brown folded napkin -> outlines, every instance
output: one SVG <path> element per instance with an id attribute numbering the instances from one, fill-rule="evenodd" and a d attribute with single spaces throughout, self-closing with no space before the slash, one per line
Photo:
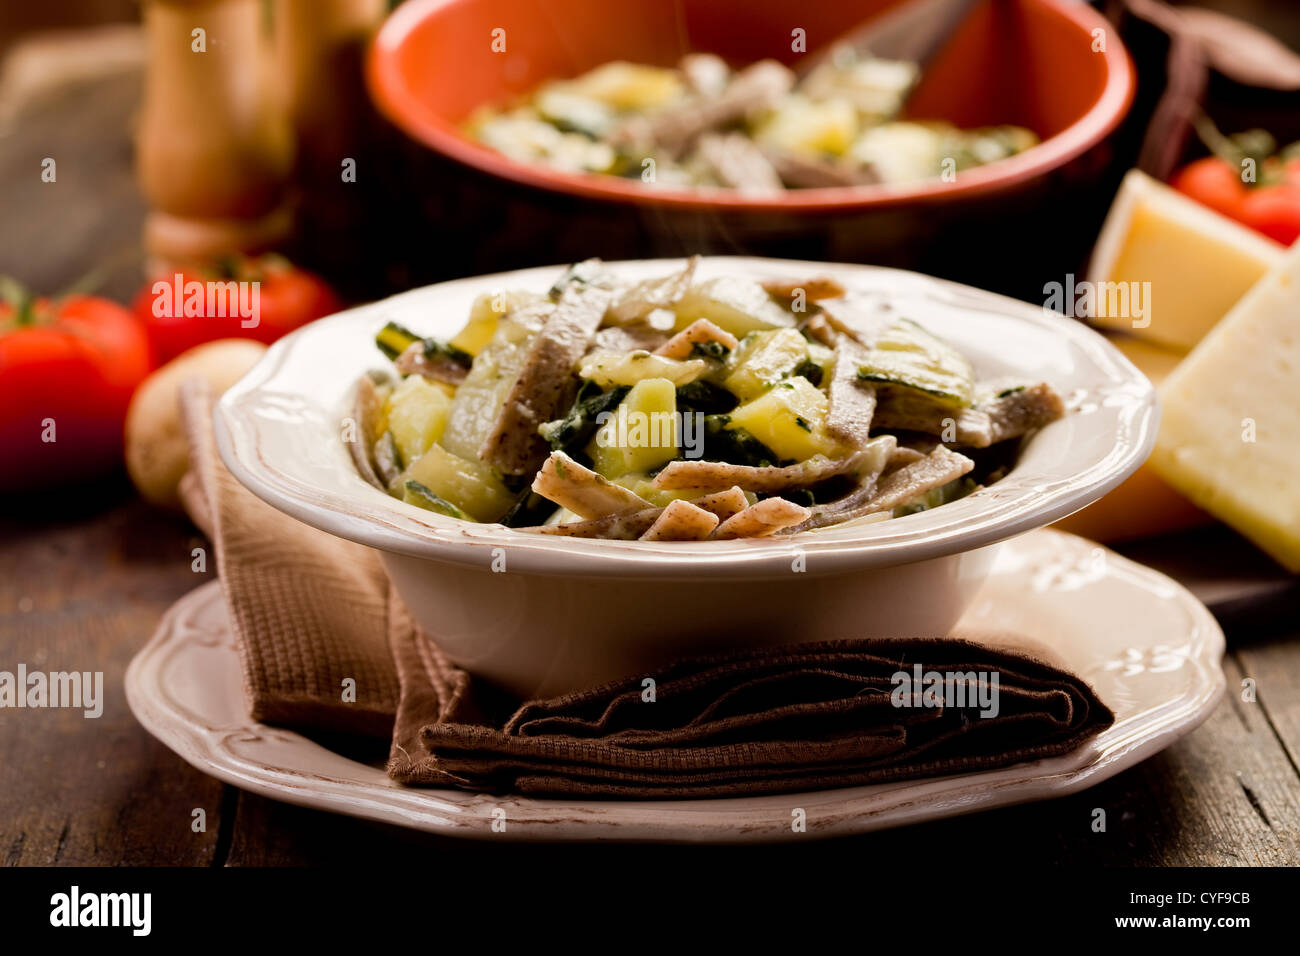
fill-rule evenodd
<path id="1" fill-rule="evenodd" d="M 262 502 L 236 482 L 217 457 L 211 434 L 212 397 L 194 382 L 181 394 L 193 468 L 181 490 L 189 512 L 215 542 L 217 567 L 241 652 L 245 687 L 254 718 L 310 730 L 346 731 L 391 737 L 389 774 L 403 783 L 539 794 L 636 797 L 698 797 L 794 791 L 988 769 L 1066 753 L 1111 723 L 1114 717 L 1084 681 L 1026 650 L 1031 643 L 1015 635 L 810 643 L 682 660 L 663 670 L 552 699 L 521 702 L 449 663 L 429 637 L 419 632 L 389 587 L 376 553 L 301 524 Z M 968 706 L 944 706 L 941 692 L 958 690 L 960 676 L 935 686 L 934 675 L 971 675 L 975 683 L 961 687 Z M 344 692 L 351 677 L 354 697 Z"/>
<path id="2" fill-rule="evenodd" d="M 262 722 L 381 736 L 390 734 L 400 689 L 385 631 L 389 603 L 387 578 L 373 550 L 311 528 L 270 507 L 238 483 L 219 458 L 212 433 L 212 396 L 202 382 L 193 381 L 182 390 L 181 405 L 190 447 L 190 471 L 182 485 L 182 498 L 191 517 L 213 542 L 217 569 L 239 647 L 246 694 L 252 717 Z M 355 702 L 344 701 L 344 680 L 355 681 Z"/>

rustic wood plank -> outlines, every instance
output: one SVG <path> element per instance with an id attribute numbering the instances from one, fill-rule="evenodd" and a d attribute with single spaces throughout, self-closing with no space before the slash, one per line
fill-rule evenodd
<path id="1" fill-rule="evenodd" d="M 1254 679 L 1257 700 L 1270 729 L 1283 749 L 1293 769 L 1300 775 L 1300 633 L 1293 633 L 1289 640 L 1262 642 L 1245 641 L 1236 652 L 1244 676 Z M 1242 688 L 1229 688 L 1240 699 Z M 1289 620 L 1293 627 L 1297 618 L 1292 616 Z M 1256 705 L 1241 703 L 1243 708 Z"/>
<path id="2" fill-rule="evenodd" d="M 189 767 L 142 728 L 128 709 L 122 685 L 125 668 L 172 601 L 210 576 L 191 571 L 190 549 L 203 543 L 184 518 L 159 512 L 130 497 L 102 512 L 69 520 L 0 519 L 0 668 L 13 671 L 21 661 L 31 670 L 103 671 L 103 716 L 92 720 L 70 709 L 0 711 L 0 863 L 7 865 L 95 864 L 209 864 L 216 854 L 223 785 Z M 32 516 L 58 514 L 56 501 L 27 501 Z M 195 807 L 206 810 L 206 833 L 194 833 L 190 823 Z"/>
<path id="3" fill-rule="evenodd" d="M 389 865 L 413 858 L 426 849 L 440 858 L 466 841 L 450 839 L 290 805 L 241 791 L 234 820 L 230 850 L 225 862 L 229 866 L 353 866 L 360 864 Z"/>
<path id="4" fill-rule="evenodd" d="M 1226 526 L 1216 525 L 1120 545 L 1115 549 L 1128 557 L 1154 568 L 1178 580 L 1212 610 L 1226 630 L 1268 634 L 1292 628 L 1300 616 L 1300 576 L 1290 574 L 1246 539 Z"/>
<path id="5" fill-rule="evenodd" d="M 1231 654 L 1224 662 L 1229 694 L 1204 726 L 1156 757 L 1137 766 L 1114 782 L 1124 787 L 1123 798 L 1115 804 L 1118 816 L 1110 810 L 1109 835 L 1121 834 L 1127 845 L 1111 863 L 1137 862 L 1164 865 L 1295 865 L 1300 844 L 1300 781 L 1270 729 L 1262 708 L 1242 704 L 1233 689 L 1240 687 L 1241 667 Z M 1094 797 L 1103 801 L 1108 794 L 1100 790 Z"/>

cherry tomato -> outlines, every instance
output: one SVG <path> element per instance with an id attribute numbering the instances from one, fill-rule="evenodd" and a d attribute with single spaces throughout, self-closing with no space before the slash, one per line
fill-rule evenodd
<path id="1" fill-rule="evenodd" d="M 1239 170 L 1222 158 L 1211 156 L 1190 163 L 1175 175 L 1171 183 L 1175 188 L 1206 206 L 1234 219 L 1238 216 L 1246 191 Z"/>
<path id="2" fill-rule="evenodd" d="M 123 422 L 132 392 L 151 370 L 150 347 L 144 328 L 127 309 L 113 302 L 89 296 L 76 296 L 54 302 L 44 299 L 0 303 L 0 461 L 0 490 L 9 491 L 79 483 L 103 476 L 122 464 Z"/>
<path id="3" fill-rule="evenodd" d="M 1218 156 L 1212 156 L 1192 162 L 1176 174 L 1171 182 L 1174 188 L 1212 209 L 1288 246 L 1300 236 L 1300 160 L 1283 161 L 1275 157 L 1266 160 L 1256 168 L 1256 182 L 1243 182 L 1240 166 Z"/>
<path id="4" fill-rule="evenodd" d="M 136 296 L 132 308 L 148 330 L 156 359 L 162 363 L 197 345 L 222 338 L 243 337 L 269 343 L 312 320 L 339 310 L 342 302 L 324 280 L 276 255 L 255 258 L 238 257 L 204 268 L 190 268 L 172 274 L 154 277 Z"/>

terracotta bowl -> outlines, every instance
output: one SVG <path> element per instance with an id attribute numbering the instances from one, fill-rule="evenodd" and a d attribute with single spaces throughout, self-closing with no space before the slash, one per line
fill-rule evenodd
<path id="1" fill-rule="evenodd" d="M 478 293 L 505 288 L 546 289 L 556 277 L 552 267 L 460 280 L 423 288 L 313 323 L 281 340 L 218 404 L 215 426 L 220 454 L 236 478 L 273 506 L 313 526 L 378 549 L 396 587 L 416 619 L 457 663 L 521 695 L 557 693 L 655 667 L 683 653 L 815 639 L 945 634 L 977 594 L 998 542 L 1058 519 L 1096 500 L 1137 469 L 1150 451 L 1159 417 L 1151 383 L 1098 333 L 1041 308 L 916 274 L 868 267 L 720 257 L 703 261 L 698 275 L 787 276 L 826 274 L 921 323 L 965 351 L 982 377 L 1013 375 L 1050 383 L 1067 398 L 1070 414 L 1029 439 L 1007 478 L 960 501 L 904 518 L 769 539 L 665 543 L 602 541 L 543 536 L 446 518 L 393 499 L 361 479 L 340 436 L 355 382 L 366 370 L 388 364 L 372 345 L 375 332 L 391 319 L 430 335 L 450 336 L 460 327 Z M 610 264 L 616 274 L 631 279 L 663 275 L 681 263 L 654 260 Z"/>
<path id="2" fill-rule="evenodd" d="M 1078 250 L 1089 231 L 1089 190 L 1105 172 L 1110 155 L 1108 137 L 1125 115 L 1133 95 L 1133 69 L 1115 30 L 1090 6 L 1053 0 L 1010 0 L 977 4 L 927 70 L 908 110 L 912 117 L 946 119 L 964 127 L 1012 122 L 1035 130 L 1044 142 L 1015 157 L 959 173 L 956 181 L 790 191 L 775 197 L 752 198 L 731 191 L 652 188 L 621 178 L 567 173 L 507 158 L 464 136 L 460 126 L 476 107 L 510 101 L 551 77 L 572 76 L 615 58 L 668 65 L 690 50 L 711 51 L 739 64 L 770 56 L 796 67 L 800 54 L 791 53 L 791 30 L 805 29 L 809 53 L 894 4 L 895 0 L 863 0 L 793 5 L 785 0 L 628 0 L 617 3 L 563 0 L 521 4 L 512 0 L 408 0 L 385 23 L 372 47 L 367 76 L 372 97 L 391 122 L 449 164 L 411 173 L 410 201 L 427 205 L 425 216 L 470 243 L 480 234 L 498 266 L 579 258 L 740 252 L 896 265 L 1009 291 L 1052 248 Z M 492 52 L 493 30 L 505 30 L 506 53 Z M 1065 223 L 1078 229 L 1062 230 L 1061 202 L 1075 206 Z M 998 243 L 987 242 L 992 228 L 999 230 Z"/>

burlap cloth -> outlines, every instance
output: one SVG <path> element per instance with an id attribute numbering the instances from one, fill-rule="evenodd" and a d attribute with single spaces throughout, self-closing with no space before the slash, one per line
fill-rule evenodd
<path id="1" fill-rule="evenodd" d="M 655 797 L 699 797 L 803 790 L 987 769 L 1068 752 L 1114 720 L 1084 680 L 1017 648 L 1015 638 L 819 642 L 681 661 L 655 675 L 654 701 L 645 700 L 642 676 L 554 699 L 519 702 L 447 662 L 432 636 L 420 633 L 389 586 L 376 552 L 304 525 L 259 500 L 232 477 L 216 453 L 211 427 L 212 397 L 199 383 L 190 383 L 181 398 L 193 463 L 181 490 L 188 512 L 214 543 L 216 565 L 241 655 L 244 686 L 253 718 L 305 730 L 342 731 L 391 739 L 388 773 L 402 783 L 521 793 Z M 892 676 L 919 663 L 925 672 L 998 674 L 998 716 L 980 717 L 978 707 L 895 706 Z"/>

